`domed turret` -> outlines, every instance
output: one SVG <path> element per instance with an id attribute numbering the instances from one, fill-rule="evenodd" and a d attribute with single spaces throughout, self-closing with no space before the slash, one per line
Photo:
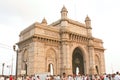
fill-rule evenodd
<path id="1" fill-rule="evenodd" d="M 90 17 L 89 19 L 88 14 L 85 19 L 85 23 L 87 28 L 87 33 L 88 37 L 92 37 L 92 33 L 91 22 Z"/>
<path id="2" fill-rule="evenodd" d="M 68 12 L 65 6 L 64 5 L 61 11 L 62 12 Z"/>
<path id="3" fill-rule="evenodd" d="M 91 28 L 91 20 L 88 16 L 88 14 L 85 19 L 86 26 L 87 28 Z"/>
<path id="4" fill-rule="evenodd" d="M 65 7 L 64 5 L 61 11 L 61 18 L 63 19 L 67 18 L 67 14 L 68 12 L 66 8 Z"/>
<path id="5" fill-rule="evenodd" d="M 47 21 L 44 17 L 41 23 L 42 24 L 43 24 L 47 25 Z"/>
<path id="6" fill-rule="evenodd" d="M 87 15 L 85 19 L 85 23 L 87 21 L 91 21 L 91 20 L 88 15 Z"/>

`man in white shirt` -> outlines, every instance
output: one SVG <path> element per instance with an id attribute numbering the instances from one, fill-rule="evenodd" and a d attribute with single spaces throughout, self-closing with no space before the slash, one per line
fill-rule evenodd
<path id="1" fill-rule="evenodd" d="M 36 80 L 40 80 L 40 76 L 37 76 Z"/>
<path id="2" fill-rule="evenodd" d="M 1 75 L 0 80 L 5 80 L 4 76 L 2 76 Z"/>
<path id="3" fill-rule="evenodd" d="M 114 78 L 114 80 L 120 80 L 120 77 L 119 72 L 116 72 L 116 74 Z"/>
<path id="4" fill-rule="evenodd" d="M 78 75 L 76 77 L 77 80 L 82 80 L 82 77 L 80 73 L 78 73 Z"/>

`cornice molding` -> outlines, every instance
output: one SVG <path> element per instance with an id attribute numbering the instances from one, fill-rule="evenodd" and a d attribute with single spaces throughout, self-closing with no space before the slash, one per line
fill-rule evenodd
<path id="1" fill-rule="evenodd" d="M 58 21 L 54 22 L 51 24 L 49 25 L 54 26 L 55 26 L 59 24 L 61 24 L 62 21 L 67 21 L 69 23 L 67 24 L 72 24 L 77 26 L 87 28 L 86 25 L 77 21 L 71 20 L 73 19 L 66 18 L 64 19 L 59 19 Z"/>

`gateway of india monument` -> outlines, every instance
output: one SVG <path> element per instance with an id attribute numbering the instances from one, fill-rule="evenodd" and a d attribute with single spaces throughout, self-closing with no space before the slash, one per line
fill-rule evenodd
<path id="1" fill-rule="evenodd" d="M 64 5 L 63 8 L 61 10 L 61 18 L 58 20 L 48 25 L 47 22 L 48 21 L 44 18 L 41 22 L 42 23 L 36 22 L 34 23 L 22 31 L 21 32 L 19 36 L 20 38 L 18 43 L 17 44 L 19 48 L 20 51 L 18 53 L 18 64 L 17 71 L 18 69 L 17 75 L 21 74 L 21 71 L 24 70 L 27 75 L 31 75 L 43 73 L 47 72 L 51 72 L 54 75 L 62 74 L 64 72 L 69 75 L 70 74 L 76 73 L 78 72 L 81 74 L 101 74 L 105 73 L 105 65 L 104 52 L 105 50 L 103 46 L 103 41 L 100 39 L 93 37 L 92 34 L 91 21 L 89 17 L 87 16 L 85 19 L 85 23 L 80 23 L 80 22 L 69 19 L 67 15 L 69 13 L 68 12 Z"/>

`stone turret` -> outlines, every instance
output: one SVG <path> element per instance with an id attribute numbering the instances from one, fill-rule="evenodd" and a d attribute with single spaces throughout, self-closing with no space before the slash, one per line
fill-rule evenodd
<path id="1" fill-rule="evenodd" d="M 85 19 L 85 25 L 86 23 L 88 37 L 92 37 L 92 31 L 91 24 L 91 20 L 88 16 L 88 14 Z"/>
<path id="2" fill-rule="evenodd" d="M 63 8 L 61 10 L 61 24 L 62 28 L 61 26 L 62 30 L 64 28 L 65 31 L 65 27 L 68 26 L 67 15 L 68 12 L 65 6 L 63 6 Z"/>
<path id="3" fill-rule="evenodd" d="M 47 25 L 47 21 L 44 17 L 41 23 L 41 24 L 46 25 Z"/>
<path id="4" fill-rule="evenodd" d="M 67 18 L 67 14 L 68 12 L 66 8 L 65 7 L 64 5 L 61 11 L 61 17 L 62 19 L 66 19 Z"/>
<path id="5" fill-rule="evenodd" d="M 85 23 L 87 28 L 91 28 L 91 20 L 88 16 L 88 14 L 85 19 Z"/>

